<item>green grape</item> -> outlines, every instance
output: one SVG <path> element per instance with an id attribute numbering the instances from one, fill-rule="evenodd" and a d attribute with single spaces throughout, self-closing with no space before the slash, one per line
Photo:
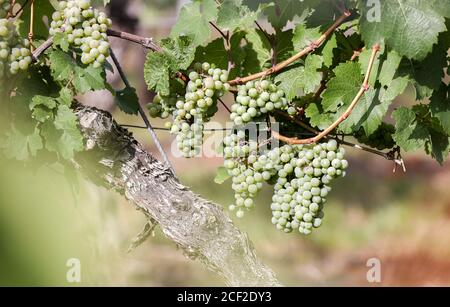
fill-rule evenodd
<path id="1" fill-rule="evenodd" d="M 319 144 L 305 145 L 285 145 L 281 147 L 277 147 L 262 153 L 257 152 L 258 146 L 252 140 L 246 140 L 246 135 L 241 131 L 235 131 L 224 139 L 224 166 L 232 177 L 232 187 L 235 193 L 235 203 L 229 207 L 233 210 L 238 210 L 240 217 L 246 209 L 254 207 L 254 198 L 261 188 L 264 181 L 273 184 L 273 180 L 276 180 L 271 204 L 272 216 L 271 221 L 276 228 L 286 233 L 296 230 L 305 235 L 312 233 L 313 229 L 321 226 L 324 215 L 323 211 L 327 196 L 331 188 L 330 184 L 336 178 L 345 176 L 345 171 L 348 166 L 348 162 L 344 160 L 345 150 L 334 140 Z M 246 145 L 252 147 L 253 151 L 244 150 Z"/>
<path id="2" fill-rule="evenodd" d="M 20 38 L 18 31 L 18 26 L 16 22 L 5 19 L 0 19 L 0 74 L 2 78 L 9 75 L 14 75 L 21 71 L 27 70 L 32 61 L 31 53 L 29 49 L 29 42 Z"/>
<path id="3" fill-rule="evenodd" d="M 230 86 L 227 82 L 228 78 L 228 72 L 214 67 L 208 63 L 196 63 L 193 70 L 188 73 L 189 80 L 186 86 L 186 93 L 182 99 L 178 99 L 171 105 L 169 113 L 173 115 L 174 124 L 170 132 L 177 134 L 177 138 L 178 147 L 185 157 L 192 157 L 197 155 L 203 142 L 204 125 L 214 114 L 217 108 L 217 99 L 223 96 Z"/>
<path id="4" fill-rule="evenodd" d="M 230 117 L 236 125 L 241 125 L 250 122 L 255 118 L 272 111 L 275 109 L 284 110 L 293 108 L 289 107 L 283 91 L 278 89 L 273 83 L 267 80 L 261 81 L 250 81 L 243 85 L 239 86 L 235 104 L 231 108 L 232 113 L 231 113 Z"/>
<path id="5" fill-rule="evenodd" d="M 81 54 L 80 58 L 82 63 L 86 65 L 91 65 L 96 68 L 101 67 L 109 55 L 109 50 L 110 46 L 106 32 L 112 25 L 112 21 L 107 17 L 105 13 L 99 11 L 93 8 L 90 0 L 70 0 L 68 1 L 60 1 L 58 10 L 53 13 L 49 31 L 50 35 L 54 35 L 58 33 L 62 33 L 66 35 L 68 43 L 76 50 L 81 50 Z"/>

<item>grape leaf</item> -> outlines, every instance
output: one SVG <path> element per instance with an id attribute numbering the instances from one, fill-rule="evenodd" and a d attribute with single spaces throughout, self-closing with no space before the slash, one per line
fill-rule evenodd
<path id="1" fill-rule="evenodd" d="M 262 68 L 266 62 L 270 61 L 272 57 L 271 47 L 271 43 L 267 38 L 262 31 L 256 29 L 252 29 L 247 31 L 247 35 L 245 37 L 248 43 L 256 54 L 256 60 L 258 64 L 259 62 L 258 68 Z"/>
<path id="2" fill-rule="evenodd" d="M 303 49 L 308 46 L 312 43 L 316 41 L 321 35 L 322 34 L 319 27 L 313 28 L 307 28 L 305 24 L 298 24 L 294 30 L 294 35 L 292 40 L 295 52 L 296 51 L 297 52 Z"/>
<path id="3" fill-rule="evenodd" d="M 435 91 L 430 99 L 430 110 L 433 116 L 439 119 L 441 125 L 447 134 L 450 135 L 450 87 L 442 83 L 438 91 Z"/>
<path id="4" fill-rule="evenodd" d="M 293 38 L 293 31 L 291 30 L 285 30 L 287 31 L 280 32 L 276 32 L 276 34 L 272 36 L 271 36 L 275 43 L 275 53 L 277 61 L 278 62 L 284 61 L 285 60 L 292 56 L 294 52 L 294 47 L 292 42 Z"/>
<path id="5" fill-rule="evenodd" d="M 74 61 L 71 56 L 67 54 L 60 50 L 56 49 L 51 52 L 49 58 L 50 56 L 50 66 L 53 78 L 58 81 L 62 81 L 70 79 L 71 75 L 75 69 L 76 65 Z"/>
<path id="6" fill-rule="evenodd" d="M 393 112 L 393 117 L 396 122 L 396 131 L 393 137 L 397 144 L 405 151 L 413 151 L 423 149 L 435 159 L 442 164 L 450 152 L 450 139 L 447 134 L 445 134 L 437 119 L 432 117 L 426 105 L 417 105 L 410 109 L 406 107 L 401 107 Z"/>
<path id="7" fill-rule="evenodd" d="M 60 47 L 62 51 L 67 52 L 69 51 L 69 46 L 70 48 L 69 42 L 67 37 L 68 36 L 63 33 L 57 32 L 53 37 L 53 42 L 54 46 L 58 46 Z"/>
<path id="8" fill-rule="evenodd" d="M 170 95 L 170 87 L 169 80 L 170 76 L 169 73 L 169 69 L 170 65 L 165 55 L 160 53 L 148 53 L 146 61 L 144 68 L 144 78 L 148 86 L 148 90 L 153 90 L 159 93 L 164 96 Z"/>
<path id="9" fill-rule="evenodd" d="M 333 35 L 326 41 L 324 45 L 323 44 L 322 54 L 324 61 L 324 66 L 329 67 L 333 66 L 334 52 L 338 46 L 337 43 L 337 39 L 335 34 L 333 32 Z"/>
<path id="10" fill-rule="evenodd" d="M 106 83 L 106 74 L 103 68 L 99 67 L 100 68 L 94 68 L 93 66 L 89 66 L 85 68 L 76 65 L 73 77 L 73 84 L 78 93 L 82 94 L 87 92 L 91 90 L 102 90 L 109 87 Z"/>
<path id="11" fill-rule="evenodd" d="M 279 29 L 283 29 L 289 21 L 293 20 L 295 16 L 300 16 L 304 15 L 305 11 L 309 7 L 309 3 L 314 1 L 290 0 L 276 0 L 274 6 L 268 7 L 265 11 L 265 15 L 267 15 L 270 22 L 274 28 Z"/>
<path id="12" fill-rule="evenodd" d="M 211 32 L 209 21 L 213 21 L 217 15 L 217 7 L 214 2 L 214 0 L 205 0 L 201 1 L 195 1 L 184 6 L 181 10 L 177 22 L 171 31 L 171 37 L 176 37 L 185 35 L 191 37 L 195 46 L 202 45 L 209 39 Z"/>
<path id="13" fill-rule="evenodd" d="M 35 128 L 31 134 L 27 135 L 18 130 L 12 125 L 11 131 L 6 134 L 6 138 L 3 143 L 2 146 L 4 149 L 5 156 L 10 159 L 15 159 L 21 161 L 27 160 L 31 157 L 36 155 L 39 150 L 43 148 L 42 138 L 39 133 L 39 129 Z"/>
<path id="14" fill-rule="evenodd" d="M 128 114 L 137 114 L 139 109 L 139 99 L 136 93 L 136 89 L 129 87 L 127 87 L 124 89 L 116 92 L 115 101 L 115 102 L 119 107 L 122 111 Z"/>
<path id="15" fill-rule="evenodd" d="M 233 32 L 237 29 L 244 30 L 252 27 L 257 19 L 262 10 L 271 4 L 264 4 L 260 5 L 256 11 L 251 11 L 247 6 L 242 3 L 242 0 L 223 0 L 220 4 L 218 12 L 217 21 L 217 26 L 222 29 L 220 30 Z"/>
<path id="16" fill-rule="evenodd" d="M 323 57 L 316 55 L 309 55 L 305 61 L 305 65 L 296 68 L 292 68 L 280 74 L 275 78 L 275 82 L 280 83 L 279 88 L 285 91 L 286 98 L 290 101 L 298 95 L 300 88 L 303 92 L 303 94 L 308 94 L 313 92 L 317 86 L 319 86 L 322 79 L 322 74 L 318 70 L 322 67 L 323 61 Z"/>
<path id="17" fill-rule="evenodd" d="M 50 109 L 54 109 L 56 106 L 56 101 L 54 98 L 46 96 L 37 95 L 33 97 L 29 106 L 31 111 L 33 109 L 37 106 L 44 106 Z"/>
<path id="18" fill-rule="evenodd" d="M 70 108 L 64 105 L 58 107 L 54 122 L 48 121 L 42 125 L 42 130 L 41 132 L 45 140 L 45 148 L 50 151 L 59 153 L 61 157 L 67 160 L 72 159 L 75 153 L 84 150 L 83 137 L 78 128 L 78 124 L 77 118 Z"/>
<path id="19" fill-rule="evenodd" d="M 355 96 L 361 87 L 363 79 L 361 75 L 361 69 L 359 63 L 352 62 L 348 62 L 339 65 L 333 70 L 335 77 L 330 80 L 327 85 L 327 89 L 322 93 L 322 105 L 325 112 L 335 112 L 341 105 L 348 106 Z"/>
<path id="20" fill-rule="evenodd" d="M 163 52 L 169 61 L 171 70 L 175 71 L 180 70 L 184 70 L 188 68 L 191 64 L 194 59 L 196 50 L 195 46 L 192 43 L 192 39 L 187 36 L 178 36 L 180 37 L 163 39 L 160 44 L 163 49 Z"/>
<path id="21" fill-rule="evenodd" d="M 393 137 L 396 142 L 403 150 L 408 151 L 418 150 L 424 146 L 428 135 L 428 131 L 424 126 L 419 124 L 416 120 L 416 114 L 410 109 L 406 107 L 401 107 L 394 111 L 392 115 L 396 122 L 396 131 Z"/>
<path id="22" fill-rule="evenodd" d="M 218 184 L 222 184 L 230 178 L 232 178 L 231 177 L 228 172 L 226 168 L 224 167 L 219 167 L 217 171 L 216 178 L 215 176 L 214 182 Z"/>
<path id="23" fill-rule="evenodd" d="M 215 64 L 217 68 L 226 69 L 228 65 L 228 53 L 225 47 L 223 38 L 217 38 L 211 42 L 206 46 L 198 46 L 195 57 L 195 62 L 207 62 L 211 64 Z M 237 76 L 241 73 L 242 64 L 245 59 L 246 53 L 244 49 L 241 45 L 243 37 L 245 36 L 246 32 L 242 31 L 234 33 L 230 40 L 231 50 L 231 57 L 235 66 L 230 72 L 229 77 L 233 78 Z"/>
<path id="24" fill-rule="evenodd" d="M 425 57 L 422 61 L 412 60 L 404 58 L 400 63 L 398 70 L 398 75 L 403 76 L 407 76 L 410 78 L 410 82 L 414 87 L 416 91 L 416 99 L 421 100 L 430 97 L 435 89 L 436 90 L 440 87 L 441 81 L 444 76 L 443 67 L 447 67 L 447 51 L 450 45 L 447 39 L 446 35 L 440 35 L 439 40 L 439 44 L 434 46 L 432 52 Z"/>
<path id="25" fill-rule="evenodd" d="M 437 43 L 439 33 L 446 30 L 444 17 L 442 16 L 431 7 L 429 1 L 410 0 L 381 1 L 374 4 L 380 8 L 380 20 L 377 21 L 371 20 L 375 8 L 373 2 L 368 3 L 368 0 L 360 1 L 360 27 L 363 38 L 367 46 L 371 46 L 377 43 L 385 42 L 388 46 L 396 51 L 401 55 L 413 59 L 421 60 L 425 58 L 427 54 L 431 52 L 433 45 Z"/>

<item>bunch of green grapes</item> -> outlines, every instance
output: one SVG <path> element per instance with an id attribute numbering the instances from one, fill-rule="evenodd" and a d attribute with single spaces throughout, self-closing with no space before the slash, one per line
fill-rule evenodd
<path id="1" fill-rule="evenodd" d="M 288 103 L 283 90 L 279 90 L 275 84 L 267 80 L 260 81 L 251 81 L 238 87 L 238 93 L 235 104 L 232 105 L 230 119 L 237 125 L 241 125 L 250 122 L 255 118 L 272 111 L 276 109 L 282 110 L 289 109 L 290 112 L 295 112 L 295 109 L 288 107 Z"/>
<path id="2" fill-rule="evenodd" d="M 229 90 L 230 86 L 227 82 L 228 80 L 228 71 L 213 67 L 208 63 L 197 63 L 189 74 L 189 80 L 187 84 L 186 91 L 184 98 L 176 100 L 175 108 L 172 113 L 173 119 L 173 123 L 171 127 L 171 132 L 177 135 L 178 147 L 186 157 L 192 157 L 198 154 L 203 141 L 204 124 L 214 115 L 217 110 L 217 99 L 223 96 L 225 92 Z"/>
<path id="3" fill-rule="evenodd" d="M 111 28 L 112 24 L 111 19 L 107 18 L 106 14 L 93 8 L 90 0 L 70 0 L 68 1 L 60 1 L 58 11 L 53 13 L 52 18 L 51 27 L 49 31 L 50 35 L 54 35 L 57 33 L 64 33 L 67 37 L 69 44 L 74 47 L 81 50 L 81 60 L 83 64 L 91 64 L 95 67 L 100 67 L 109 55 L 109 50 L 110 46 L 106 31 Z"/>
<path id="4" fill-rule="evenodd" d="M 345 176 L 345 170 L 348 166 L 348 162 L 344 159 L 345 151 L 343 148 L 339 148 L 338 144 L 335 140 L 331 140 L 326 143 L 314 145 L 297 145 L 293 146 L 287 145 L 282 147 L 273 155 L 269 157 L 274 163 L 278 165 L 277 183 L 275 185 L 275 193 L 272 199 L 271 209 L 272 211 L 272 222 L 277 228 L 286 232 L 290 232 L 294 229 L 298 229 L 299 232 L 306 235 L 311 233 L 313 229 L 321 226 L 324 214 L 323 207 L 326 201 L 326 197 L 331 189 L 331 183 L 335 178 Z"/>
<path id="5" fill-rule="evenodd" d="M 357 132 L 355 136 L 360 143 L 365 144 L 373 148 L 380 150 L 389 149 L 394 147 L 396 143 L 393 139 L 393 135 L 395 132 L 395 127 L 392 125 L 383 122 L 374 133 L 367 137 L 363 129 L 361 129 Z"/>
<path id="6" fill-rule="evenodd" d="M 232 185 L 235 195 L 235 203 L 229 206 L 229 211 L 236 211 L 236 215 L 240 218 L 244 216 L 246 210 L 253 208 L 254 204 L 254 199 L 262 187 L 264 181 L 270 179 L 272 174 L 264 170 L 256 171 L 253 164 L 258 163 L 258 143 L 253 140 L 246 140 L 245 132 L 241 130 L 233 133 L 225 137 L 223 142 L 224 146 L 224 166 L 227 170 L 233 181 Z"/>
<path id="7" fill-rule="evenodd" d="M 336 178 L 345 176 L 345 171 L 349 164 L 344 158 L 345 150 L 339 147 L 335 140 L 315 145 L 286 145 L 272 149 L 258 156 L 257 151 L 257 144 L 245 141 L 245 133 L 239 132 L 226 137 L 224 141 L 224 154 L 225 160 L 224 165 L 233 179 L 232 187 L 235 192 L 235 203 L 228 208 L 233 211 L 237 210 L 237 217 L 244 217 L 244 210 L 254 207 L 254 198 L 261 188 L 264 181 L 274 185 L 274 193 L 271 206 L 272 214 L 272 222 L 278 229 L 287 233 L 295 229 L 304 234 L 310 234 L 314 228 L 320 227 L 324 216 L 323 209 L 327 196 L 331 189 L 331 183 Z"/>
<path id="8" fill-rule="evenodd" d="M 149 112 L 151 117 L 156 118 L 160 118 L 164 119 L 168 118 L 170 114 L 172 114 L 176 107 L 177 101 L 182 101 L 179 103 L 184 103 L 183 98 L 178 96 L 177 93 L 172 92 L 167 96 L 163 96 L 158 93 L 154 98 L 152 103 L 148 105 Z"/>
<path id="9" fill-rule="evenodd" d="M 0 19 L 0 78 L 1 78 L 8 74 L 14 75 L 23 70 L 27 70 L 32 61 L 32 57 L 29 48 L 29 41 L 26 39 L 21 39 L 18 33 L 18 29 L 16 23 L 7 19 Z"/>
<path id="10" fill-rule="evenodd" d="M 11 9 L 11 4 L 9 0 L 0 0 L 0 19 L 2 19 L 6 18 L 8 14 Z"/>

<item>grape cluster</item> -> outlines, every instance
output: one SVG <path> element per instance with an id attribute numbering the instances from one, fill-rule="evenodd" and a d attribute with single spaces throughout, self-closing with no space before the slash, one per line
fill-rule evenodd
<path id="1" fill-rule="evenodd" d="M 0 0 L 0 18 L 3 19 L 7 17 L 9 10 L 10 12 L 11 6 L 10 1 L 8 0 Z"/>
<path id="2" fill-rule="evenodd" d="M 105 13 L 99 11 L 91 6 L 91 0 L 69 0 L 69 1 L 59 1 L 59 10 L 53 13 L 52 18 L 51 27 L 49 31 L 50 35 L 54 35 L 57 33 L 63 33 L 67 35 L 67 39 L 70 45 L 80 49 L 82 53 L 81 58 L 82 63 L 87 65 L 91 64 L 95 67 L 100 67 L 109 55 L 109 49 L 110 45 L 108 41 L 107 31 L 112 25 L 112 21 L 107 17 Z"/>
<path id="3" fill-rule="evenodd" d="M 395 132 L 395 127 L 392 125 L 383 122 L 378 128 L 378 129 L 369 136 L 368 137 L 362 128 L 357 132 L 355 136 L 360 143 L 365 144 L 373 148 L 380 150 L 389 149 L 394 147 L 396 143 L 393 139 L 393 135 Z"/>
<path id="4" fill-rule="evenodd" d="M 289 108 L 288 103 L 283 90 L 279 90 L 275 84 L 267 80 L 263 80 L 261 81 L 251 81 L 238 87 L 238 93 L 235 104 L 232 105 L 230 118 L 237 126 L 250 122 L 255 118 L 272 111 L 276 109 L 284 110 L 288 108 L 290 112 L 295 112 L 295 109 Z"/>
<path id="5" fill-rule="evenodd" d="M 294 229 L 298 229 L 299 232 L 306 235 L 311 233 L 313 229 L 321 226 L 324 214 L 323 207 L 326 201 L 326 197 L 331 189 L 330 185 L 334 178 L 345 176 L 345 170 L 348 166 L 348 162 L 344 159 L 345 149 L 339 148 L 335 139 L 328 142 L 316 145 L 299 145 L 293 146 L 287 145 L 276 149 L 266 156 L 272 161 L 278 171 L 277 176 L 277 180 L 271 206 L 272 214 L 272 222 L 277 228 L 286 232 L 290 232 Z"/>
<path id="6" fill-rule="evenodd" d="M 233 179 L 232 188 L 235 193 L 235 200 L 234 204 L 229 206 L 230 211 L 236 211 L 236 215 L 240 218 L 244 216 L 245 212 L 244 210 L 253 208 L 254 204 L 254 199 L 262 187 L 264 181 L 269 179 L 273 175 L 266 171 L 256 171 L 252 164 L 257 163 L 258 143 L 253 140 L 246 140 L 246 134 L 242 130 L 225 137 L 223 142 L 224 146 L 224 154 L 225 160 L 224 165 L 230 175 Z"/>
<path id="7" fill-rule="evenodd" d="M 18 33 L 17 24 L 14 22 L 7 19 L 0 19 L 0 78 L 3 78 L 7 74 L 15 75 L 21 70 L 27 70 L 32 61 L 31 53 L 29 49 L 29 41 L 26 39 L 21 39 Z"/>
<path id="8" fill-rule="evenodd" d="M 223 96 L 225 92 L 229 90 L 230 86 L 227 82 L 228 80 L 228 71 L 213 67 L 208 63 L 197 63 L 189 74 L 189 78 L 184 99 L 176 99 L 175 108 L 172 113 L 173 119 L 173 123 L 171 126 L 171 132 L 178 135 L 176 136 L 178 147 L 186 157 L 192 157 L 198 154 L 203 141 L 204 124 L 214 115 L 217 110 L 217 99 Z"/>
<path id="9" fill-rule="evenodd" d="M 169 96 L 163 96 L 158 93 L 154 98 L 152 103 L 150 103 L 148 107 L 150 116 L 154 118 L 160 118 L 165 119 L 169 117 L 175 109 L 177 101 L 181 98 L 175 93 L 171 92 Z"/>
<path id="10" fill-rule="evenodd" d="M 236 213 L 238 217 L 244 216 L 245 210 L 254 207 L 254 198 L 261 188 L 264 181 L 271 183 L 275 182 L 271 206 L 272 214 L 272 223 L 280 230 L 287 232 L 297 229 L 301 234 L 310 234 L 314 228 L 320 227 L 324 215 L 323 208 L 326 201 L 326 197 L 331 189 L 330 183 L 336 178 L 345 176 L 345 170 L 348 166 L 348 162 L 344 158 L 345 150 L 339 147 L 335 140 L 315 145 L 286 145 L 275 148 L 258 156 L 257 151 L 258 147 L 256 142 L 246 141 L 244 132 L 240 131 L 225 137 L 224 142 L 224 154 L 225 160 L 224 165 L 233 179 L 232 187 L 235 192 L 235 203 L 228 208 Z"/>

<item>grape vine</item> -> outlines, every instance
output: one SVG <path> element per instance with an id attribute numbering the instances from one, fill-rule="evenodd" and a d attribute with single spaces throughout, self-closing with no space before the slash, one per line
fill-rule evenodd
<path id="1" fill-rule="evenodd" d="M 144 71 L 145 84 L 155 95 L 147 110 L 151 117 L 169 121 L 162 130 L 174 133 L 177 146 L 185 157 L 196 157 L 201 152 L 207 124 L 219 111 L 218 101 L 228 110 L 233 127 L 223 141 L 225 178 L 231 177 L 235 202 L 228 208 L 241 218 L 256 205 L 256 197 L 267 182 L 275 187 L 271 204 L 272 222 L 280 231 L 309 234 L 322 224 L 325 203 L 334 180 L 345 175 L 348 164 L 343 146 L 348 146 L 381 156 L 403 166 L 402 151 L 422 150 L 442 164 L 450 153 L 449 86 L 445 82 L 450 62 L 447 51 L 450 47 L 447 28 L 450 15 L 445 4 L 439 10 L 424 1 L 409 4 L 425 18 L 418 23 L 414 14 L 389 1 L 382 2 L 380 23 L 367 23 L 365 1 L 341 1 L 340 5 L 324 8 L 311 1 L 282 1 L 252 9 L 239 1 L 195 0 L 184 7 L 169 37 L 159 41 L 112 29 L 112 22 L 94 1 L 82 0 L 54 1 L 42 0 L 38 6 L 33 2 L 0 0 L 0 78 L 5 85 L 9 77 L 16 76 L 0 92 L 11 118 L 23 118 L 33 128 L 21 129 L 13 122 L 2 138 L 5 155 L 24 161 L 50 151 L 58 162 L 69 160 L 84 148 L 84 141 L 72 111 L 76 96 L 90 91 L 107 89 L 112 93 L 119 108 L 127 113 L 140 115 L 169 165 L 167 158 L 135 90 L 131 85 L 113 52 L 109 41 L 111 37 L 138 44 L 148 50 Z M 107 80 L 108 59 L 112 59 L 125 85 L 124 89 L 113 89 Z M 414 103 L 391 107 L 393 101 L 409 87 L 414 89 Z M 264 140 L 248 132 L 248 124 L 265 123 L 268 134 Z M 212 28 L 222 36 L 210 41 Z M 258 22 L 260 18 L 268 19 L 267 30 Z M 317 20 L 328 20 L 328 26 L 318 27 Z M 405 20 L 393 18 L 401 13 Z"/>

